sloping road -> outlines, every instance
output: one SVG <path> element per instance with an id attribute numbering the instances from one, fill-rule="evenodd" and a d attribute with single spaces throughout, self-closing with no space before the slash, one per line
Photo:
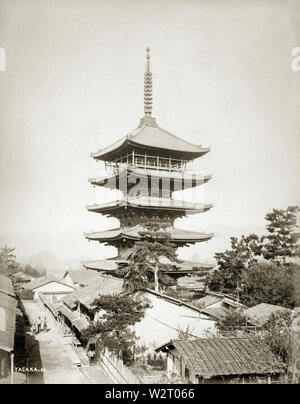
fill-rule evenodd
<path id="1" fill-rule="evenodd" d="M 26 338 L 30 359 L 30 366 L 35 367 L 38 371 L 34 373 L 30 373 L 28 377 L 30 384 L 109 384 L 110 382 L 100 367 L 90 366 L 86 364 L 82 367 L 78 367 L 73 364 L 76 352 L 71 345 L 67 344 L 65 339 L 60 335 L 59 326 L 51 316 L 35 302 L 24 302 L 25 310 L 33 320 L 39 316 L 43 317 L 47 316 L 50 331 L 41 333 L 34 338 L 29 336 Z M 44 371 L 39 372 L 40 368 Z"/>

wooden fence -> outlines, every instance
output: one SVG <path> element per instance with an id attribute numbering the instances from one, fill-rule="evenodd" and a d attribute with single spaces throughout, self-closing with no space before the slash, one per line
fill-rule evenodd
<path id="1" fill-rule="evenodd" d="M 100 355 L 99 362 L 98 362 L 110 380 L 115 384 L 141 384 L 143 383 L 140 378 L 133 373 L 127 366 L 123 364 L 123 361 L 119 359 L 106 349 Z"/>

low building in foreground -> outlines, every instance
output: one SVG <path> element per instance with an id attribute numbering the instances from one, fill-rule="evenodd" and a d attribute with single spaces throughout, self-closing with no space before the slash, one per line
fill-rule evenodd
<path id="1" fill-rule="evenodd" d="M 68 295 L 62 298 L 62 304 L 57 307 L 59 313 L 63 323 L 69 328 L 73 330 L 75 335 L 80 339 L 80 335 L 85 328 L 90 324 L 99 320 L 104 312 L 93 305 L 98 296 L 124 294 L 143 304 L 145 308 L 145 313 L 143 318 L 133 326 L 137 339 L 137 345 L 145 347 L 150 351 L 154 351 L 155 347 L 167 340 L 177 338 L 181 335 L 186 335 L 197 338 L 213 334 L 216 332 L 216 318 L 203 310 L 190 304 L 176 298 L 168 296 L 150 289 L 141 290 L 134 292 L 125 292 L 122 287 L 123 283 L 123 279 L 103 275 L 102 279 L 97 280 L 94 285 L 81 289 L 75 289 L 74 293 Z M 77 320 L 82 319 L 84 323 Z"/>
<path id="2" fill-rule="evenodd" d="M 199 307 L 207 309 L 223 308 L 224 309 L 241 309 L 245 307 L 235 298 L 235 297 L 221 293 L 214 292 L 208 291 L 205 296 L 199 299 L 195 302 Z"/>
<path id="3" fill-rule="evenodd" d="M 34 293 L 34 299 L 37 300 L 40 293 L 43 293 L 51 303 L 56 303 L 60 302 L 65 295 L 73 293 L 74 289 L 72 286 L 66 284 L 62 281 L 58 279 L 54 278 L 46 277 L 37 278 L 37 279 L 25 285 L 24 290 L 31 291 Z"/>
<path id="4" fill-rule="evenodd" d="M 99 279 L 99 275 L 97 272 L 89 270 L 79 270 L 75 271 L 68 271 L 64 274 L 63 279 L 64 283 L 74 288 L 84 288 L 89 286 Z"/>
<path id="5" fill-rule="evenodd" d="M 6 384 L 10 382 L 13 384 L 14 366 L 14 347 L 16 327 L 16 323 L 17 301 L 14 294 L 12 283 L 9 278 L 0 275 L 0 384 Z"/>
<path id="6" fill-rule="evenodd" d="M 167 370 L 169 379 L 174 376 L 179 377 L 186 383 L 199 384 L 246 383 L 269 383 L 280 380 L 285 371 L 285 367 L 275 356 L 270 350 L 270 348 L 257 339 L 243 338 L 210 338 L 208 339 L 182 340 L 172 340 L 156 349 L 157 352 L 163 352 L 167 354 Z"/>
<path id="7" fill-rule="evenodd" d="M 147 305 L 145 310 L 145 314 L 141 321 L 134 325 L 138 345 L 145 346 L 148 348 L 154 348 L 168 340 L 177 338 L 181 335 L 185 334 L 191 337 L 207 337 L 208 334 L 215 334 L 216 330 L 216 322 L 214 317 L 204 313 L 202 309 L 178 299 L 155 291 L 150 289 L 146 289 L 130 293 L 129 295 Z"/>

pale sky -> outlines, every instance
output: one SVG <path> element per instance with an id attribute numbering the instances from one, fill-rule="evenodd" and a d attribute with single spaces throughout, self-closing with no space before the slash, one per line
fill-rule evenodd
<path id="1" fill-rule="evenodd" d="M 285 208 L 289 205 L 300 204 L 299 178 L 300 168 L 299 150 L 300 115 L 300 73 L 291 69 L 292 49 L 300 46 L 300 0 L 256 0 L 163 0 L 0 0 L 0 46 L 6 50 L 6 72 L 0 72 L 0 233 L 58 233 L 72 230 L 79 239 L 84 231 L 108 229 L 118 223 L 85 211 L 85 205 L 93 203 L 103 193 L 103 198 L 109 198 L 107 191 L 95 191 L 86 180 L 98 174 L 99 167 L 90 157 L 90 153 L 110 144 L 136 128 L 143 113 L 143 78 L 146 46 L 150 47 L 154 87 L 153 92 L 153 114 L 161 127 L 191 142 L 211 147 L 211 151 L 196 164 L 200 169 L 213 174 L 213 180 L 205 186 L 205 200 L 215 205 L 210 212 L 182 221 L 179 226 L 201 231 L 218 224 L 229 226 L 263 225 L 265 214 L 275 208 Z"/>

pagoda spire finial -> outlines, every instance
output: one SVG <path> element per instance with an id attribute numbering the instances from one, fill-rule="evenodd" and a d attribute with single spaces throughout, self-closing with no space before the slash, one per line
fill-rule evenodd
<path id="1" fill-rule="evenodd" d="M 152 74 L 150 70 L 150 49 L 148 46 L 146 49 L 147 52 L 146 57 L 146 67 L 144 77 L 144 109 L 145 117 L 151 117 L 152 111 Z"/>

